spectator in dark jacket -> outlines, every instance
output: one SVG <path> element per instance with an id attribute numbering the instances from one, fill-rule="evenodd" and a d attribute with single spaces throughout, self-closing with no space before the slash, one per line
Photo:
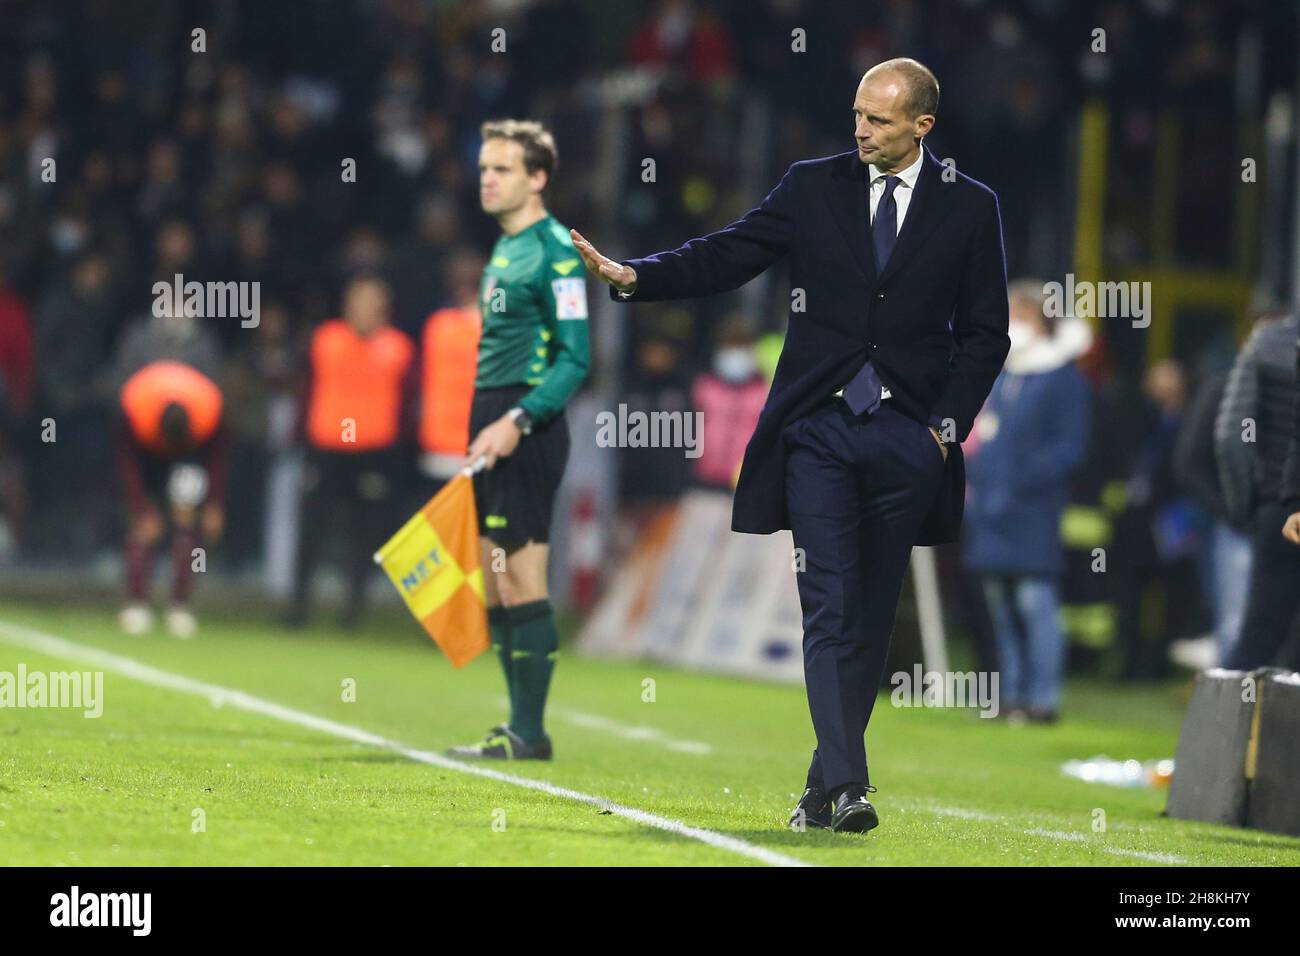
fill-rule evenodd
<path id="1" fill-rule="evenodd" d="M 1245 611 L 1245 591 L 1241 583 L 1249 579 L 1251 564 L 1251 539 L 1229 521 L 1219 476 L 1215 445 L 1215 423 L 1228 378 L 1226 371 L 1208 374 L 1198 387 L 1175 445 L 1174 471 L 1185 490 L 1212 521 L 1208 551 L 1205 555 L 1204 579 L 1211 598 L 1214 626 L 1214 636 L 1183 642 L 1182 661 L 1199 669 L 1222 663 L 1238 637 Z M 1176 645 L 1171 647 L 1171 653 L 1179 652 Z"/>
<path id="2" fill-rule="evenodd" d="M 117 389 L 133 374 L 153 362 L 167 360 L 184 362 L 210 378 L 219 379 L 222 369 L 222 351 L 219 341 L 208 325 L 203 324 L 203 320 L 189 313 L 184 303 L 169 293 L 160 296 L 157 312 L 139 317 L 123 331 L 114 360 L 113 383 Z"/>
<path id="3" fill-rule="evenodd" d="M 1088 386 L 1075 361 L 1091 343 L 1091 330 L 1081 318 L 1050 319 L 1043 314 L 1043 282 L 1023 279 L 1009 287 L 1011 350 L 974 427 L 967 457 L 968 496 L 962 545 L 965 567 L 980 576 L 994 626 L 999 656 L 1001 709 L 1010 717 L 1049 722 L 1057 718 L 1065 647 L 1059 617 L 1060 579 L 1066 567 L 1059 528 L 1072 473 L 1087 443 L 1090 399 Z"/>
<path id="4" fill-rule="evenodd" d="M 1199 626 L 1201 589 L 1197 563 L 1203 547 L 1201 529 L 1202 515 L 1175 476 L 1174 450 L 1187 414 L 1188 392 L 1185 369 L 1177 360 L 1167 359 L 1154 363 L 1143 376 L 1141 396 L 1130 396 L 1128 415 L 1141 423 L 1124 489 L 1125 503 L 1115 522 L 1107 575 L 1115 594 L 1118 638 L 1123 655 L 1123 680 L 1153 680 L 1166 676 L 1171 670 L 1170 652 L 1174 641 L 1187 638 L 1191 630 Z"/>
<path id="5" fill-rule="evenodd" d="M 47 290 L 37 305 L 35 327 L 37 352 L 42 358 L 36 375 L 42 415 L 57 421 L 57 438 L 34 461 L 34 509 L 47 520 L 70 510 L 78 515 L 80 520 L 55 526 L 39 525 L 41 538 L 57 538 L 61 556 L 85 560 L 109 540 L 109 532 L 117 511 L 103 494 L 102 476 L 111 464 L 111 372 L 104 358 L 118 318 L 118 306 L 111 260 L 103 251 L 90 250 L 76 261 L 69 280 Z"/>
<path id="6" fill-rule="evenodd" d="M 1300 610 L 1300 551 L 1285 541 L 1281 533 L 1289 512 L 1282 498 L 1283 473 L 1294 425 L 1296 398 L 1295 348 L 1300 320 L 1292 314 L 1284 318 L 1262 317 L 1234 364 L 1220 406 L 1215 429 L 1216 455 L 1229 519 L 1251 534 L 1253 559 L 1245 614 L 1239 639 L 1224 660 L 1224 667 L 1247 670 L 1272 664 L 1290 633 Z"/>

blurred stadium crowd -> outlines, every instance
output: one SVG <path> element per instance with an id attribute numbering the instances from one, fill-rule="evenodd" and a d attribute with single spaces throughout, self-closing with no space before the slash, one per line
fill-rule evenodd
<path id="1" fill-rule="evenodd" d="M 211 567 L 253 576 L 268 572 L 269 508 L 296 509 L 298 493 L 272 490 L 276 467 L 302 445 L 300 405 L 312 332 L 341 313 L 348 280 L 378 275 L 388 284 L 390 322 L 418 345 L 431 312 L 475 301 L 482 260 L 498 231 L 477 205 L 479 123 L 501 115 L 542 119 L 555 133 L 561 161 L 546 206 L 620 256 L 668 248 L 737 217 L 757 202 L 790 162 L 851 147 L 850 94 L 865 68 L 892 55 L 912 55 L 935 70 L 943 91 L 932 149 L 999 192 L 1011 275 L 1058 281 L 1073 262 L 1080 113 L 1087 100 L 1111 109 L 1105 262 L 1117 271 L 1149 262 L 1153 240 L 1142 216 L 1159 115 L 1179 115 L 1185 144 L 1172 201 L 1182 229 L 1171 252 L 1182 267 L 1227 264 L 1234 195 L 1208 185 L 1240 178 L 1234 150 L 1211 148 L 1294 80 L 1294 13 L 1262 1 L 893 0 L 856 4 L 771 0 L 677 0 L 609 5 L 589 0 L 257 2 L 239 0 L 175 3 L 16 0 L 0 24 L 0 566 L 60 568 L 107 560 L 122 539 L 122 506 L 111 485 L 117 389 L 161 340 L 222 383 L 231 441 L 225 534 Z M 1162 674 L 1169 642 L 1210 631 L 1233 611 L 1216 598 L 1242 565 L 1251 515 L 1225 507 L 1211 425 L 1241 327 L 1219 315 L 1206 332 L 1151 363 L 1140 332 L 1103 326 L 1076 356 L 1091 415 L 1062 426 L 1080 431 L 1059 472 L 1069 483 L 1062 560 L 1066 629 L 1078 653 L 1119 645 L 1129 677 Z M 596 378 L 632 407 L 693 408 L 710 382 L 739 392 L 737 427 L 757 411 L 781 336 L 786 289 L 772 276 L 760 294 L 639 310 L 615 352 L 597 350 Z M 675 499 L 690 482 L 725 486 L 732 462 L 693 464 L 674 449 L 625 449 L 617 499 L 628 515 Z M 234 319 L 185 323 L 151 316 L 154 281 L 261 282 L 261 322 L 247 329 Z M 425 495 L 414 426 L 394 446 L 392 520 Z M 962 583 L 960 613 L 990 649 L 996 638 L 980 601 L 990 594 L 953 553 L 948 572 Z M 628 168 L 613 198 L 604 191 L 610 134 Z M 1112 574 L 1087 573 L 1092 542 L 1111 541 Z M 1242 55 L 1259 62 L 1245 103 L 1238 78 Z M 636 181 L 642 156 L 656 159 L 655 182 Z M 1105 29 L 1106 54 L 1089 53 L 1092 30 Z M 792 56 L 790 36 L 805 29 L 808 53 Z M 58 441 L 42 442 L 40 422 L 55 419 Z M 491 49 L 494 28 L 504 28 L 505 51 Z M 355 183 L 340 175 L 346 159 L 355 160 Z M 194 28 L 205 29 L 203 52 L 194 52 Z"/>

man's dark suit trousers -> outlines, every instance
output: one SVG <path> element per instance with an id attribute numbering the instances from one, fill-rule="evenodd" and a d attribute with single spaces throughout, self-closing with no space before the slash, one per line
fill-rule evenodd
<path id="1" fill-rule="evenodd" d="M 808 785 L 832 791 L 850 784 L 869 785 L 864 735 L 886 664 L 902 583 L 916 534 L 942 480 L 943 453 L 926 425 L 903 414 L 888 399 L 871 415 L 855 416 L 841 399 L 833 398 L 787 425 L 781 435 L 786 451 L 786 498 L 795 549 L 802 549 L 803 564 L 795 563 L 802 612 L 805 682 L 817 744 L 808 775 Z"/>

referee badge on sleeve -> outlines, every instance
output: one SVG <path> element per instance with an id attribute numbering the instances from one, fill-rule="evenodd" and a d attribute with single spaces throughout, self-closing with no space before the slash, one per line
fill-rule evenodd
<path id="1" fill-rule="evenodd" d="M 551 283 L 553 293 L 556 303 L 556 319 L 587 319 L 588 313 L 585 283 L 583 277 L 555 278 Z"/>

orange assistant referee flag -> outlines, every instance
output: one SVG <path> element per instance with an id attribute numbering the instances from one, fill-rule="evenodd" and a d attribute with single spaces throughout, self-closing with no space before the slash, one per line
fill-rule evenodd
<path id="1" fill-rule="evenodd" d="M 483 572 L 479 564 L 478 524 L 469 467 L 455 476 L 375 554 L 375 562 L 381 565 L 414 616 L 458 669 L 489 647 Z"/>

